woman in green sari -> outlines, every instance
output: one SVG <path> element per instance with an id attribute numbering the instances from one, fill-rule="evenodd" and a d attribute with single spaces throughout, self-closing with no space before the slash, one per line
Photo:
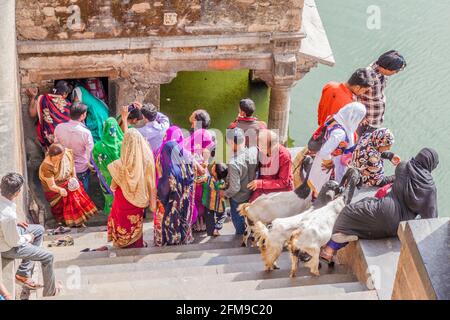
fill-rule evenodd
<path id="1" fill-rule="evenodd" d="M 111 163 L 120 158 L 122 143 L 124 135 L 116 119 L 111 117 L 106 120 L 101 140 L 94 145 L 93 154 L 93 159 L 95 163 L 96 170 L 99 177 L 101 188 L 103 192 L 105 200 L 104 214 L 108 216 L 110 213 L 113 200 L 113 194 L 109 188 L 112 182 L 112 178 L 108 170 L 107 166 Z"/>
<path id="2" fill-rule="evenodd" d="M 91 132 L 95 143 L 102 138 L 103 126 L 104 122 L 109 116 L 109 110 L 107 105 L 101 100 L 97 98 L 82 86 L 78 85 L 73 91 L 73 102 L 80 102 L 84 104 L 88 107 L 87 116 L 85 121 L 86 125 Z"/>

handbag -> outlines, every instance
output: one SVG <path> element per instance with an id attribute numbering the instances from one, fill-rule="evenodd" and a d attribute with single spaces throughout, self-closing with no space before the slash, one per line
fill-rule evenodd
<path id="1" fill-rule="evenodd" d="M 80 187 L 80 186 L 79 182 L 77 178 L 72 177 L 72 178 L 69 179 L 68 186 L 68 190 L 73 192 L 78 190 Z"/>

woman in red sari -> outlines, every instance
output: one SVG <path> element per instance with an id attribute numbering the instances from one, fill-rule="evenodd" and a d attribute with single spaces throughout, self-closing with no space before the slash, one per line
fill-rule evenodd
<path id="1" fill-rule="evenodd" d="M 119 248 L 140 248 L 145 246 L 143 239 L 143 223 L 144 209 L 150 206 L 151 211 L 156 211 L 156 205 L 155 168 L 153 154 L 148 143 L 136 129 L 130 127 L 124 136 L 120 159 L 116 160 L 107 166 L 112 178 L 111 190 L 115 193 L 110 216 L 108 220 L 108 240 L 113 242 L 114 247 Z"/>
<path id="2" fill-rule="evenodd" d="M 97 208 L 86 193 L 82 185 L 78 181 L 74 167 L 74 162 L 72 150 L 66 149 L 61 144 L 52 144 L 48 150 L 46 156 L 39 169 L 39 177 L 44 190 L 46 199 L 50 204 L 52 213 L 58 223 L 64 223 L 69 227 L 83 227 L 90 217 L 98 212 Z"/>
<path id="3" fill-rule="evenodd" d="M 67 98 L 71 91 L 71 89 L 67 82 L 63 81 L 58 81 L 51 94 L 45 94 L 37 97 L 37 89 L 33 88 L 28 90 L 27 93 L 30 99 L 29 113 L 32 118 L 37 118 L 37 136 L 42 147 L 46 150 L 50 145 L 54 143 L 54 131 L 57 125 L 70 121 L 70 107 L 71 105 Z"/>

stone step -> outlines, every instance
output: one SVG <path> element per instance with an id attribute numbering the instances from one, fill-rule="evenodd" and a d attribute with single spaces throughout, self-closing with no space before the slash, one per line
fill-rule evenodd
<path id="1" fill-rule="evenodd" d="M 93 294 L 103 292 L 110 289 L 109 284 L 114 283 L 117 287 L 126 286 L 130 286 L 139 290 L 146 288 L 151 291 L 157 291 L 163 288 L 168 288 L 164 290 L 176 291 L 180 290 L 194 294 L 198 292 L 210 292 L 220 288 L 220 291 L 247 290 L 249 291 L 306 286 L 312 286 L 326 284 L 348 283 L 356 281 L 356 277 L 349 274 L 335 274 L 323 275 L 320 277 L 305 276 L 292 279 L 288 277 L 286 272 L 285 277 L 279 278 L 238 280 L 234 280 L 237 274 L 231 274 L 216 276 L 206 276 L 200 275 L 189 277 L 167 278 L 160 279 L 158 278 L 136 280 L 133 273 L 128 281 L 119 283 L 110 281 L 99 283 L 83 283 L 75 289 L 70 290 L 65 288 L 69 294 Z"/>
<path id="2" fill-rule="evenodd" d="M 108 245 L 106 227 L 92 227 L 84 229 L 74 229 L 69 233 L 62 235 L 45 235 L 44 240 L 44 247 L 48 248 L 50 242 L 63 237 L 69 234 L 74 240 L 74 245 L 67 247 L 54 247 L 50 248 L 53 252 L 65 251 L 63 252 L 80 251 L 86 248 L 97 248 L 103 246 Z M 223 234 L 218 237 L 210 237 L 205 234 L 207 233 L 194 233 L 194 240 L 192 244 L 197 244 L 209 242 L 225 242 L 242 239 L 242 236 L 238 236 L 234 235 L 234 230 L 230 230 L 221 233 Z M 153 224 L 147 222 L 144 226 L 144 239 L 151 248 L 153 245 Z M 227 226 L 229 230 L 231 226 Z M 112 243 L 108 244 L 112 246 Z"/>
<path id="3" fill-rule="evenodd" d="M 261 264 L 257 262 L 251 263 L 238 263 L 231 265 L 218 265 L 183 268 L 160 269 L 142 270 L 133 271 L 132 276 L 133 280 L 137 280 L 183 278 L 190 278 L 202 275 L 202 278 L 207 277 L 214 277 L 219 279 L 215 281 L 227 281 L 227 279 L 232 279 L 236 281 L 264 279 L 283 278 L 288 278 L 290 271 L 290 266 L 287 260 L 282 260 L 280 263 L 280 269 L 269 272 L 265 272 Z M 84 268 L 80 269 L 81 275 L 81 283 L 88 283 L 92 284 L 99 283 L 103 283 L 109 281 L 113 282 L 130 281 L 130 272 L 124 271 L 119 268 L 112 272 L 92 273 L 88 273 L 84 272 Z M 335 268 L 324 268 L 320 271 L 322 275 L 345 275 L 350 273 L 346 266 L 336 265 Z M 63 269 L 56 269 L 56 275 L 59 280 L 65 281 L 72 278 L 73 270 Z M 298 277 L 311 276 L 309 269 L 305 268 L 298 268 Z"/>
<path id="4" fill-rule="evenodd" d="M 198 266 L 205 265 L 227 264 L 253 262 L 260 262 L 263 268 L 263 263 L 260 254 L 256 252 L 243 255 L 224 256 L 219 254 L 212 253 L 212 254 L 211 255 L 207 250 L 195 258 L 195 253 L 186 252 L 184 257 L 192 257 L 174 260 L 174 258 L 167 260 L 164 255 L 156 255 L 125 256 L 117 257 L 104 257 L 92 259 L 77 259 L 62 261 L 57 260 L 54 264 L 55 268 L 65 268 L 76 265 L 87 270 L 92 267 L 98 268 L 101 266 L 109 266 L 114 267 L 120 264 L 122 268 L 134 268 L 134 266 L 145 265 L 148 269 Z M 290 260 L 288 252 L 283 252 L 279 259 L 288 259 Z"/>
<path id="5" fill-rule="evenodd" d="M 176 287 L 164 286 L 157 287 L 157 290 L 150 290 L 146 282 L 136 282 L 104 283 L 101 287 L 97 287 L 98 292 L 81 292 L 78 294 L 74 292 L 66 292 L 58 297 L 49 299 L 68 300 L 75 300 L 79 299 L 88 300 L 133 300 L 156 299 L 171 300 L 176 299 L 187 300 L 211 300 L 219 298 L 225 300 L 259 300 L 282 299 L 300 299 L 315 296 L 325 295 L 330 296 L 347 293 L 364 291 L 367 289 L 358 282 L 332 283 L 313 285 L 305 285 L 313 278 L 309 278 L 295 280 L 300 285 L 292 287 L 272 288 L 264 288 L 264 284 L 263 280 L 255 281 L 248 281 L 232 283 L 226 283 L 206 288 L 200 286 L 192 285 L 185 286 L 180 282 Z M 201 277 L 197 282 L 201 284 Z"/>
<path id="6" fill-rule="evenodd" d="M 57 254 L 57 260 L 55 264 L 56 267 L 63 267 L 74 264 L 83 263 L 97 263 L 106 259 L 108 264 L 116 263 L 117 264 L 144 260 L 146 261 L 158 261 L 175 260 L 199 258 L 204 257 L 231 256 L 251 254 L 259 254 L 258 248 L 229 247 L 226 243 L 221 243 L 227 246 L 223 248 L 217 248 L 216 244 L 208 250 L 204 250 L 202 245 L 198 245 L 196 250 L 188 250 L 168 252 L 164 251 L 164 248 L 148 248 L 124 250 L 118 250 L 95 252 L 86 252 L 88 253 L 77 252 L 65 253 L 61 252 Z M 105 264 L 101 262 L 98 264 Z"/>

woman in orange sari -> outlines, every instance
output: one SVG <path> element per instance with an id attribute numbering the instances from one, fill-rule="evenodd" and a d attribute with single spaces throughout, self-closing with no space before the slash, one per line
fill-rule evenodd
<path id="1" fill-rule="evenodd" d="M 124 136 L 120 159 L 116 160 L 107 166 L 112 178 L 111 190 L 115 193 L 110 216 L 108 220 L 108 240 L 113 242 L 114 247 L 123 248 L 140 248 L 145 246 L 143 239 L 143 223 L 144 209 L 148 207 L 154 212 L 156 207 L 155 167 L 153 154 L 148 143 L 136 129 L 130 127 Z"/>
<path id="2" fill-rule="evenodd" d="M 74 162 L 72 150 L 66 149 L 61 144 L 52 144 L 48 150 L 46 156 L 39 169 L 39 178 L 43 187 L 47 201 L 50 203 L 52 213 L 58 223 L 64 223 L 69 227 L 83 227 L 90 217 L 98 212 L 97 208 L 86 193 L 82 185 L 78 181 L 74 167 Z"/>

